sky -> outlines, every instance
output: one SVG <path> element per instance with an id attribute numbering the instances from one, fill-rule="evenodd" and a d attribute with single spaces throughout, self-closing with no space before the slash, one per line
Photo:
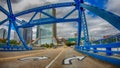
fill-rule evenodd
<path id="1" fill-rule="evenodd" d="M 97 16 L 91 12 L 90 12 L 87 10 L 85 10 L 86 16 L 88 27 L 90 37 L 98 38 L 102 38 L 102 36 L 111 34 L 120 33 L 120 31 L 119 31 L 107 22 L 98 16 Z M 15 13 L 28 9 L 41 6 L 44 5 L 55 3 L 67 2 L 71 2 L 72 1 L 73 3 L 73 0 L 11 0 L 12 2 L 12 8 L 14 13 Z M 87 4 L 99 7 L 100 8 L 104 9 L 113 13 L 120 16 L 120 7 L 119 9 L 120 4 L 120 0 L 84 0 L 86 4 Z M 74 37 L 74 33 L 78 32 L 77 31 L 77 23 L 75 22 L 71 22 L 73 23 L 63 23 L 57 24 L 57 31 L 58 37 L 63 37 L 67 38 L 70 37 Z M 70 8 L 66 8 L 56 9 L 57 13 L 57 17 L 62 17 L 68 12 L 72 9 L 74 8 L 72 7 Z M 23 19 L 27 21 L 28 21 L 33 14 L 32 12 L 31 14 L 28 14 L 23 16 L 17 17 L 21 20 Z M 8 9 L 6 3 L 6 1 L 4 0 L 0 0 L 0 5 L 6 9 L 7 11 Z M 0 21 L 4 20 L 6 17 L 1 11 L 0 14 Z M 36 27 L 33 27 L 33 37 L 35 40 L 36 34 Z M 77 17 L 77 12 L 74 12 L 74 13 L 69 16 L 71 17 Z M 0 26 L 0 28 L 4 28 L 3 27 L 7 29 L 6 26 L 2 26 L 4 25 Z M 12 33 L 13 35 L 13 31 L 12 29 Z M 7 21 L 6 24 L 8 23 Z M 64 27 L 64 31 L 63 29 Z M 12 35 L 11 36 L 12 38 Z"/>

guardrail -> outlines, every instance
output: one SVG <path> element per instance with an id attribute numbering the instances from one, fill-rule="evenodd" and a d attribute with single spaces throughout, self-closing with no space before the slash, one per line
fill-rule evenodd
<path id="1" fill-rule="evenodd" d="M 23 46 L 19 45 L 9 45 L 11 46 L 4 45 L 0 45 L 0 51 L 21 51 L 28 50 L 32 50 L 32 47 L 29 47 L 29 49 L 27 49 Z"/>
<path id="2" fill-rule="evenodd" d="M 120 50 L 114 51 L 113 52 L 112 48 L 120 48 L 120 42 L 116 42 L 118 43 L 104 44 L 95 45 L 85 46 L 76 46 L 75 49 L 76 50 L 79 52 L 86 54 L 97 59 L 98 59 L 114 64 L 120 66 L 119 62 L 120 64 L 120 58 L 119 57 L 117 58 L 113 57 L 109 57 L 111 56 L 115 54 L 116 54 L 120 55 Z M 98 53 L 101 52 L 106 53 L 106 55 L 102 55 Z M 104 48 L 104 50 L 98 50 L 98 48 Z"/>
<path id="3" fill-rule="evenodd" d="M 92 43 L 97 44 L 102 44 L 109 43 L 120 42 L 120 33 L 118 33 L 118 34 L 110 36 L 106 38 L 100 39 L 93 41 L 92 42 Z"/>
<path id="4" fill-rule="evenodd" d="M 76 46 L 75 48 L 83 51 L 87 50 L 85 51 L 93 51 L 93 53 L 104 52 L 105 52 L 107 56 L 110 56 L 114 54 L 120 54 L 120 51 L 112 51 L 112 48 L 120 48 L 120 42 L 116 42 L 118 43 L 105 44 L 92 45 L 88 46 Z M 105 50 L 97 50 L 97 48 L 105 48 Z"/>

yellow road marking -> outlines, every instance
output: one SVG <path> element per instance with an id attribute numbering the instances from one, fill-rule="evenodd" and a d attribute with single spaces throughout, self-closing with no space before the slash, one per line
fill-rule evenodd
<path id="1" fill-rule="evenodd" d="M 17 56 L 13 57 L 1 58 L 0 57 L 0 61 L 6 61 L 16 59 L 26 57 L 30 56 L 34 56 L 39 54 L 41 53 L 33 53 L 35 54 L 30 54 Z"/>
<path id="2" fill-rule="evenodd" d="M 10 57 L 4 58 L 0 58 L 0 62 L 6 61 L 13 60 L 20 58 L 26 57 L 33 56 L 40 54 L 40 52 L 38 49 L 37 51 L 33 51 L 31 52 L 35 52 L 39 51 L 39 53 L 29 54 L 22 55 L 18 56 Z M 45 49 L 47 51 L 50 49 Z M 43 51 L 43 50 L 42 49 L 42 51 Z"/>

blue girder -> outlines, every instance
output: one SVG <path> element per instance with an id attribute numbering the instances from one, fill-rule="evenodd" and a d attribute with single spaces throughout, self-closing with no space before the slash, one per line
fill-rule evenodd
<path id="1" fill-rule="evenodd" d="M 10 0 L 7 0 L 7 5 L 9 10 L 9 15 L 8 15 L 8 18 L 10 18 L 9 21 L 8 35 L 7 35 L 8 37 L 7 37 L 7 46 L 10 47 L 11 24 L 12 25 L 12 22 L 14 22 L 12 21 L 14 18 L 13 18 L 13 12 L 12 11 L 11 3 Z M 11 18 L 10 17 L 11 17 Z M 9 49 L 9 48 L 8 48 Z"/>
<path id="2" fill-rule="evenodd" d="M 11 0 L 7 0 L 7 4 L 10 15 L 11 17 L 13 14 L 11 3 Z"/>
<path id="3" fill-rule="evenodd" d="M 87 24 L 84 13 L 84 10 L 83 9 L 85 8 L 90 11 L 101 17 L 107 21 L 119 30 L 120 30 L 120 17 L 114 14 L 103 9 L 100 9 L 97 7 L 92 6 L 84 4 L 84 1 L 82 0 L 74 0 L 74 2 L 70 2 L 62 3 L 52 4 L 44 6 L 34 8 L 30 9 L 14 14 L 12 10 L 11 2 L 10 1 L 12 0 L 7 0 L 8 10 L 10 11 L 5 10 L 1 5 L 0 7 L 0 11 L 6 15 L 8 17 L 2 21 L 0 21 L 0 25 L 4 24 L 5 22 L 9 21 L 8 35 L 7 40 L 8 40 L 7 42 L 7 46 L 0 46 L 0 48 L 6 49 L 9 50 L 16 48 L 17 49 L 23 49 L 25 48 L 26 50 L 30 50 L 31 48 L 30 49 L 21 35 L 19 29 L 19 28 L 23 28 L 32 27 L 37 25 L 50 24 L 54 23 L 69 22 L 78 22 L 78 39 L 77 43 L 76 50 L 83 52 L 93 57 L 103 60 L 108 61 L 106 62 L 111 62 L 111 63 L 119 65 L 118 64 L 120 63 L 116 63 L 120 61 L 117 59 L 102 57 L 98 55 L 90 54 L 89 52 L 85 52 L 83 51 L 90 50 L 94 52 L 94 53 L 101 52 L 106 52 L 107 55 L 112 55 L 112 53 L 120 54 L 120 51 L 111 51 L 111 48 L 115 48 L 120 47 L 120 43 L 119 42 L 117 43 L 108 44 L 92 46 L 80 46 L 81 31 L 82 25 L 83 24 L 85 40 L 85 44 L 89 45 L 91 44 L 87 42 L 89 42 L 89 38 Z M 59 8 L 62 7 L 74 7 L 74 9 L 61 18 L 57 18 L 43 11 L 44 10 L 54 8 Z M 10 38 L 12 23 L 15 28 L 16 33 L 17 31 L 18 36 L 23 44 L 23 46 L 10 46 Z M 34 15 L 30 18 L 31 19 L 27 22 L 23 20 L 22 21 L 16 18 L 17 17 L 30 13 L 31 13 L 34 12 Z M 38 12 L 39 12 L 49 17 L 50 18 L 42 18 L 34 20 L 34 19 Z M 73 18 L 65 19 L 71 14 L 75 11 L 77 10 L 78 12 L 78 18 Z M 99 48 L 106 48 L 106 51 L 98 50 L 96 49 Z M 117 62 L 113 62 L 113 61 L 117 61 Z M 19 25 L 17 24 L 18 22 L 19 24 Z M 92 50 L 90 49 L 93 48 Z"/>
<path id="4" fill-rule="evenodd" d="M 82 26 L 84 37 L 84 45 L 88 45 L 87 46 L 91 45 L 89 39 L 89 35 L 88 31 L 87 22 L 85 16 L 84 9 L 82 12 Z"/>
<path id="5" fill-rule="evenodd" d="M 51 14 L 45 13 L 47 12 L 40 11 L 41 13 L 51 18 L 56 19 L 55 17 L 50 15 Z"/>
<path id="6" fill-rule="evenodd" d="M 16 17 L 26 14 L 33 12 L 39 11 L 37 12 L 39 12 L 46 9 L 56 8 L 63 7 L 67 7 L 74 6 L 75 3 L 73 2 L 68 2 L 64 3 L 61 3 L 48 5 L 35 8 L 26 10 L 15 14 L 15 18 Z"/>
<path id="7" fill-rule="evenodd" d="M 114 64 L 118 66 L 120 66 L 120 65 L 119 62 L 120 64 L 120 59 L 118 58 L 112 57 L 108 57 L 115 54 L 118 54 L 119 56 L 120 52 L 120 51 L 113 51 L 112 48 L 119 48 L 120 46 L 120 42 L 116 42 L 118 43 L 104 44 L 103 44 L 88 46 L 77 46 L 75 47 L 77 51 L 84 53 L 95 58 L 108 62 Z M 107 54 L 105 55 L 100 55 L 99 52 L 102 52 Z M 106 50 L 100 50 L 96 48 L 103 48 Z M 106 57 L 106 55 L 107 55 L 107 56 Z"/>
<path id="8" fill-rule="evenodd" d="M 1 11 L 6 15 L 8 16 L 9 15 L 8 11 L 6 11 L 1 5 L 0 7 L 0 11 Z"/>
<path id="9" fill-rule="evenodd" d="M 60 18 L 56 19 L 50 18 L 42 18 L 40 19 L 34 20 L 28 23 L 26 22 L 27 23 L 19 26 L 17 27 L 19 28 L 23 28 L 32 27 L 38 25 L 48 24 L 52 24 L 53 22 L 56 23 L 69 22 L 77 22 L 79 20 L 77 18 L 67 19 Z"/>
<path id="10" fill-rule="evenodd" d="M 74 8 L 74 9 L 64 16 L 63 19 L 67 18 L 68 16 L 76 10 L 76 8 Z"/>
<path id="11" fill-rule="evenodd" d="M 112 25 L 118 29 L 119 31 L 120 29 L 120 17 L 114 14 L 103 9 L 101 9 L 97 7 L 92 6 L 84 4 L 81 4 L 81 7 L 85 8 L 92 12 L 96 14 L 107 21 Z"/>
<path id="12" fill-rule="evenodd" d="M 111 24 L 116 27 L 116 28 L 120 30 L 120 17 L 114 14 L 109 12 L 102 9 L 100 9 L 96 7 L 84 4 L 83 0 L 73 0 L 76 2 L 71 2 L 61 3 L 53 4 L 39 7 L 26 10 L 15 14 L 13 13 L 11 4 L 10 0 L 7 0 L 7 4 L 8 6 L 9 12 L 4 9 L 4 8 L 0 6 L 0 11 L 1 11 L 6 15 L 8 16 L 6 17 L 9 17 L 4 20 L 0 22 L 0 26 L 1 25 L 5 22 L 9 20 L 9 22 L 13 24 L 15 27 L 15 29 L 19 37 L 23 44 L 26 49 L 28 48 L 26 44 L 22 38 L 18 29 L 21 28 L 33 27 L 33 26 L 45 24 L 57 23 L 64 22 L 74 22 L 72 21 L 78 22 L 78 40 L 77 45 L 80 45 L 81 31 L 81 24 L 82 19 L 84 19 L 85 23 L 85 28 L 84 26 L 85 30 L 85 34 L 83 34 L 86 36 L 86 40 L 89 41 L 88 38 L 89 40 L 89 35 L 87 34 L 86 33 L 89 33 L 86 31 L 88 31 L 86 22 L 85 17 L 84 15 L 84 18 L 82 18 L 82 14 L 83 8 L 85 8 L 93 12 L 109 22 Z M 42 11 L 44 10 L 54 8 L 59 8 L 62 7 L 75 7 L 74 9 L 67 14 L 62 18 L 56 18 L 45 12 Z M 31 13 L 33 12 L 35 13 L 28 22 L 24 21 L 25 20 L 19 21 L 21 20 L 16 19 L 16 17 L 30 13 Z M 39 19 L 33 20 L 35 16 L 36 16 L 38 12 L 39 12 L 49 17 L 50 18 Z M 66 19 L 69 15 L 70 17 L 70 13 L 71 15 L 76 9 L 78 12 L 78 18 L 74 18 Z M 11 29 L 12 28 L 7 29 L 9 30 L 8 33 L 8 38 L 10 38 L 10 33 L 9 33 Z M 18 21 L 19 25 L 17 23 Z M 11 27 L 10 24 L 9 27 Z"/>
<path id="13" fill-rule="evenodd" d="M 4 20 L 0 22 L 0 25 L 4 24 L 4 23 L 10 19 L 7 19 L 9 18 L 5 19 Z"/>
<path id="14" fill-rule="evenodd" d="M 37 14 L 39 12 L 35 12 L 33 16 L 31 18 L 28 23 L 30 23 Z"/>

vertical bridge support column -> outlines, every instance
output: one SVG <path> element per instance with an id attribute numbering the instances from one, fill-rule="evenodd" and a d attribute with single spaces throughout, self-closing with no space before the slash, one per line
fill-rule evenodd
<path id="1" fill-rule="evenodd" d="M 97 48 L 96 47 L 92 48 L 94 49 L 93 52 L 96 53 L 97 53 Z"/>
<path id="2" fill-rule="evenodd" d="M 15 23 L 16 18 L 13 13 L 11 4 L 11 0 L 7 0 L 7 3 L 9 12 L 8 19 L 9 17 L 9 22 L 8 35 L 7 40 L 8 38 L 7 45 L 7 49 L 10 50 L 8 49 L 13 49 L 10 44 L 10 40 L 11 30 L 12 25 L 11 27 L 12 24 L 15 28 L 16 33 L 17 31 L 18 36 L 22 42 L 24 46 L 27 50 L 29 49 L 23 38 L 21 36 L 18 28 L 16 22 Z M 19 49 L 19 47 L 16 48 Z"/>
<path id="3" fill-rule="evenodd" d="M 80 5 L 80 1 L 78 0 L 74 0 L 76 4 L 76 8 L 78 11 L 78 20 L 79 18 L 78 23 L 78 37 L 77 42 L 77 46 L 80 46 L 81 32 L 81 12 Z"/>
<path id="4" fill-rule="evenodd" d="M 106 50 L 106 55 L 111 56 L 112 55 L 111 50 L 111 48 L 107 47 Z"/>

